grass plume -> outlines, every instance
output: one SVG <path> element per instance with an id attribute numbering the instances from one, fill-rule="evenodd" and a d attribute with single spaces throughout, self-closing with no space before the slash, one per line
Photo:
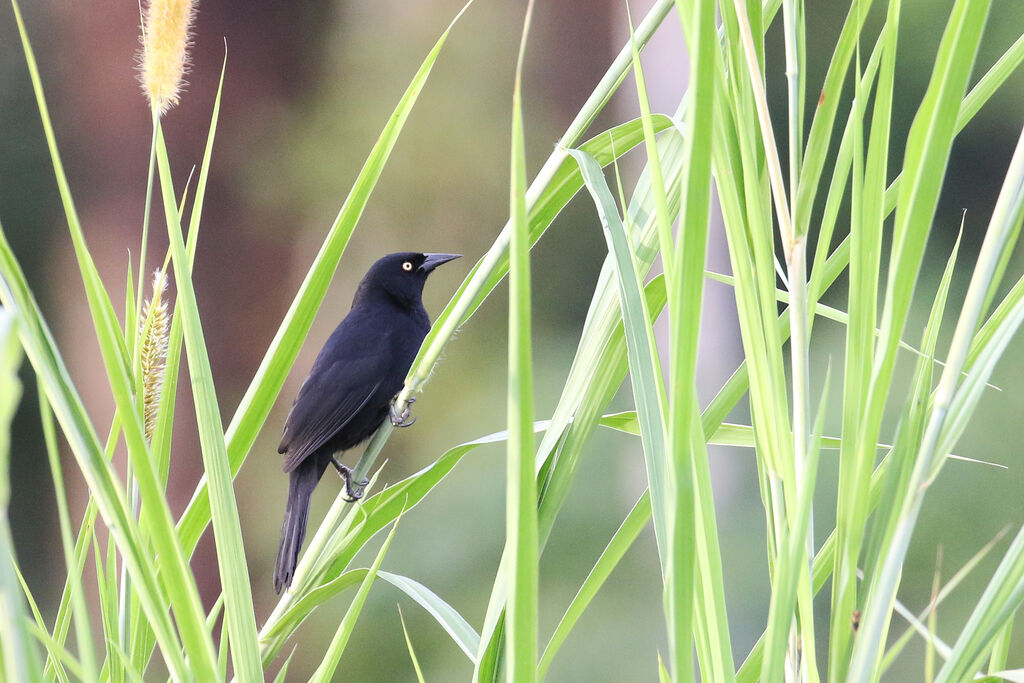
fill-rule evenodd
<path id="1" fill-rule="evenodd" d="M 189 63 L 188 50 L 190 43 L 190 29 L 196 10 L 195 0 L 151 0 L 144 9 L 142 23 L 141 80 L 144 92 L 154 110 L 162 114 L 177 103 Z"/>
<path id="2" fill-rule="evenodd" d="M 165 376 L 170 322 L 166 297 L 167 280 L 164 272 L 159 270 L 154 273 L 152 288 L 152 298 L 145 303 L 145 314 L 140 323 L 141 352 L 140 357 L 142 374 L 143 404 L 145 433 L 147 440 L 151 439 L 155 428 L 158 412 L 160 396 Z"/>

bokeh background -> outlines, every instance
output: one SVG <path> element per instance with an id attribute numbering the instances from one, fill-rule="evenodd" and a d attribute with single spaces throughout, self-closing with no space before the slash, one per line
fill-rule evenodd
<path id="1" fill-rule="evenodd" d="M 178 187 L 201 157 L 226 41 L 228 73 L 194 275 L 224 419 L 230 418 L 369 149 L 422 58 L 460 6 L 461 0 L 226 1 L 199 4 L 187 91 L 164 121 Z M 525 2 L 478 0 L 453 31 L 358 227 L 292 376 L 236 481 L 258 621 L 275 605 L 271 576 L 286 488 L 275 446 L 289 404 L 324 339 L 347 310 L 354 286 L 369 264 L 386 252 L 406 249 L 462 252 L 467 258 L 436 272 L 426 290 L 426 308 L 436 315 L 474 260 L 486 250 L 507 218 L 509 123 L 514 62 Z M 35 0 L 24 7 L 77 207 L 101 273 L 116 297 L 138 249 L 150 136 L 148 108 L 137 86 L 138 12 L 135 2 Z M 104 431 L 113 413 L 11 12 L 0 7 L 0 216 L 95 422 Z M 1022 436 L 1024 344 L 1013 343 L 993 380 L 1003 391 L 989 391 L 956 452 L 1005 464 L 1005 470 L 951 461 L 931 489 L 908 557 L 900 598 L 915 611 L 927 605 L 938 549 L 946 579 L 999 530 L 1024 524 Z M 417 509 L 405 516 L 383 567 L 427 584 L 479 628 L 504 542 L 504 457 L 500 445 L 474 451 Z M 387 445 L 384 479 L 394 482 L 426 465 L 451 446 L 504 427 L 506 299 L 500 288 L 451 344 L 416 407 L 417 427 L 397 432 Z M 629 34 L 623 0 L 538 1 L 526 64 L 525 97 L 529 169 L 536 171 Z M 941 269 L 966 211 L 961 263 L 950 301 L 962 295 L 1024 115 L 1024 74 L 1016 74 L 957 139 L 906 339 L 917 339 Z M 616 570 L 555 661 L 549 680 L 655 680 L 657 652 L 665 650 L 657 555 L 649 528 Z M 646 483 L 639 441 L 613 432 L 593 438 L 541 564 L 541 637 L 549 634 L 590 567 Z M 566 375 L 606 246 L 591 204 L 577 197 L 533 251 L 537 419 L 551 413 Z M 752 453 L 712 447 L 711 454 L 734 650 L 741 659 L 761 632 L 769 608 L 764 526 Z M 25 370 L 26 394 L 14 428 L 12 521 L 19 561 L 45 615 L 54 615 L 64 568 L 31 374 Z M 400 603 L 428 681 L 464 680 L 472 667 L 430 616 L 383 581 L 374 587 L 340 669 L 353 680 L 414 680 L 395 604 Z M 898 163 L 952 0 L 905 0 L 899 50 L 893 159 Z M 704 316 L 700 395 L 707 403 L 739 362 L 740 347 L 730 289 L 709 282 Z M 670 16 L 644 55 L 655 110 L 672 113 L 686 84 L 686 58 L 678 21 Z M 171 510 L 180 515 L 202 471 L 187 382 L 182 382 L 171 470 Z M 808 2 L 808 93 L 818 92 L 847 3 Z M 297 637 L 290 678 L 301 681 L 317 663 L 346 607 L 345 595 L 314 614 Z M 1024 31 L 1024 7 L 1019 0 L 994 0 L 974 80 Z M 940 609 L 938 634 L 952 641 L 998 560 L 992 555 Z M 825 321 L 814 327 L 815 378 L 819 387 L 827 363 L 842 367 L 843 328 Z M 780 122 L 785 112 L 781 19 L 768 35 L 769 94 Z M 219 589 L 211 534 L 207 534 L 192 561 L 204 600 L 211 605 Z M 834 520 L 835 458 L 824 457 L 815 525 L 822 539 Z M 592 128 L 594 132 L 638 114 L 631 78 Z M 917 641 L 892 680 L 920 680 L 923 647 Z M 74 511 L 84 510 L 86 494 L 72 457 L 64 455 Z M 317 492 L 310 519 L 320 518 L 341 484 L 329 476 Z M 721 226 L 714 226 L 709 265 L 728 271 Z M 149 267 L 156 268 L 167 246 L 158 215 L 152 233 Z M 843 278 L 826 302 L 844 308 Z M 885 7 L 875 7 L 868 22 L 873 36 Z M 623 165 L 634 178 L 643 158 L 635 155 Z M 628 389 L 616 397 L 615 409 L 632 407 Z M 1009 279 L 1024 271 L 1019 256 L 1010 264 Z M 635 0 L 635 18 L 651 0 Z"/>

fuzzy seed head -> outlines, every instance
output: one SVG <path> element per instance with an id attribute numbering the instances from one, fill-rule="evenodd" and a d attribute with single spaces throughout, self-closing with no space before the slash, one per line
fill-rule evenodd
<path id="1" fill-rule="evenodd" d="M 149 0 L 144 10 L 142 24 L 140 77 L 144 92 L 153 108 L 162 114 L 178 103 L 180 91 L 184 83 L 183 77 L 189 65 L 188 50 L 190 43 L 189 30 L 195 15 L 196 0 Z"/>
<path id="2" fill-rule="evenodd" d="M 166 371 L 166 362 L 169 332 L 169 320 L 167 302 L 165 297 L 167 282 L 161 271 L 156 271 L 152 284 L 153 292 L 152 299 L 148 300 L 144 307 L 144 315 L 140 321 L 141 348 L 140 353 L 143 395 L 144 426 L 147 440 L 151 440 L 155 429 L 160 397 Z"/>

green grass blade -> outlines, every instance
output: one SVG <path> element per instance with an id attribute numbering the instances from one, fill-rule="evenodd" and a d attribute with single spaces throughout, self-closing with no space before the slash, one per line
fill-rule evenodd
<path id="1" fill-rule="evenodd" d="M 904 180 L 901 185 L 892 259 L 883 320 L 883 351 L 876 366 L 868 410 L 867 428 L 876 431 L 892 369 L 893 337 L 903 324 L 933 213 L 942 176 L 936 169 L 944 169 L 955 122 L 957 100 L 966 84 L 988 8 L 988 2 L 957 2 L 941 44 L 935 74 L 909 136 Z M 891 542 L 884 550 L 885 559 L 867 597 L 864 623 L 854 646 L 851 673 L 862 679 L 877 666 L 877 655 L 873 650 L 883 639 L 904 556 L 924 493 L 918 486 L 929 477 L 937 432 L 942 424 L 949 398 L 967 352 L 967 343 L 981 310 L 966 303 L 951 348 L 950 361 L 943 374 L 914 465 L 914 469 Z M 972 302 L 971 293 L 984 278 L 981 257 L 966 301 Z M 999 239 L 990 230 L 983 248 L 983 257 L 993 238 Z"/>
<path id="2" fill-rule="evenodd" d="M 942 603 L 979 564 L 1002 539 L 1008 529 L 1004 528 L 1000 532 L 973 555 L 950 579 L 938 592 L 923 611 L 916 616 L 917 621 L 922 621 L 934 614 Z M 882 663 L 883 672 L 891 665 L 916 632 L 914 626 L 908 626 L 904 633 L 887 648 Z"/>
<path id="3" fill-rule="evenodd" d="M 676 643 L 669 646 L 674 680 L 691 680 L 692 658 L 687 632 L 694 631 L 703 677 L 728 682 L 733 677 L 733 658 L 726 611 L 717 526 L 704 436 L 697 393 L 697 354 L 700 331 L 711 194 L 712 135 L 715 97 L 716 60 L 719 56 L 715 3 L 705 0 L 692 3 L 690 17 L 680 1 L 675 4 L 682 23 L 690 26 L 687 37 L 690 67 L 687 109 L 682 124 L 683 145 L 680 178 L 679 232 L 673 258 L 667 268 L 676 271 L 668 278 L 670 326 L 670 382 L 666 456 L 673 471 L 675 508 L 671 518 L 672 590 L 669 598 Z M 658 182 L 652 172 L 652 186 Z"/>
<path id="4" fill-rule="evenodd" d="M 1000 322 L 994 326 L 985 325 L 979 333 L 974 333 L 991 291 L 1005 251 L 1013 247 L 1009 236 L 1018 234 L 1024 215 L 1024 128 L 1020 137 L 991 219 L 968 293 L 965 298 L 965 311 L 958 323 L 954 339 L 962 342 L 951 347 L 948 373 L 971 361 L 967 376 L 953 395 L 939 435 L 936 453 L 940 459 L 951 451 L 971 415 L 991 374 L 995 362 L 1001 355 L 1007 342 L 1017 330 L 1013 320 L 1023 305 L 1016 288 L 1005 298 L 992 318 Z M 960 376 L 943 374 L 948 391 Z"/>
<path id="5" fill-rule="evenodd" d="M 636 404 L 640 422 L 657 530 L 662 529 L 658 535 L 663 571 L 667 568 L 669 562 L 667 540 L 663 537 L 668 528 L 667 496 L 671 490 L 663 459 L 666 443 L 664 415 L 664 391 L 659 363 L 642 289 L 630 242 L 609 189 L 596 160 L 581 150 L 569 150 L 570 154 L 579 162 L 585 183 L 595 202 L 610 251 L 615 257 L 616 273 L 623 308 L 624 328 Z"/>
<path id="6" fill-rule="evenodd" d="M 652 115 L 636 38 L 628 3 L 627 12 L 629 24 L 632 66 L 636 83 L 638 100 L 641 112 L 641 119 L 654 199 L 657 233 L 666 276 L 671 281 L 676 272 L 672 265 L 675 253 L 672 229 L 673 216 L 669 213 L 666 187 L 664 181 L 652 119 Z"/>
<path id="7" fill-rule="evenodd" d="M 181 317 L 178 313 L 177 301 L 172 315 L 165 366 L 164 382 L 159 400 L 159 408 L 150 448 L 157 463 L 162 484 L 166 486 L 169 470 L 171 445 L 183 339 L 183 330 Z M 190 270 L 193 265 L 196 252 L 205 197 L 223 89 L 226 61 L 225 56 L 212 109 L 211 120 L 191 211 L 186 246 Z"/>
<path id="8" fill-rule="evenodd" d="M 858 44 L 864 22 L 873 0 L 854 0 L 845 20 L 822 87 L 806 146 L 806 151 L 801 170 L 796 202 L 793 208 L 795 234 L 806 234 L 810 225 L 815 197 L 820 187 L 819 181 L 824 168 L 842 89 L 855 48 Z"/>
<path id="9" fill-rule="evenodd" d="M 186 253 L 162 131 L 158 127 L 157 140 L 158 168 L 179 304 L 177 312 L 181 316 L 205 472 L 208 479 L 219 573 L 225 594 L 225 618 L 229 628 L 232 659 L 236 675 L 243 680 L 255 680 L 262 677 L 252 596 L 237 504 L 234 493 L 218 403 L 191 275 L 190 262 Z"/>
<path id="10" fill-rule="evenodd" d="M 869 92 L 859 78 L 855 102 L 850 117 L 853 145 L 853 178 L 851 194 L 851 241 L 850 278 L 849 317 L 847 329 L 844 375 L 843 445 L 840 457 L 840 474 L 837 501 L 837 524 L 839 548 L 834 576 L 843 578 L 833 582 L 831 617 L 830 670 L 840 676 L 845 667 L 854 633 L 846 625 L 857 604 L 856 572 L 867 528 L 866 492 L 875 460 L 875 452 L 859 445 L 863 406 L 870 387 L 877 319 L 877 304 L 884 215 L 884 197 L 890 136 L 891 114 L 900 4 L 898 0 L 890 3 L 887 20 L 878 42 L 881 49 L 880 66 L 866 160 L 864 156 L 863 125 Z"/>
<path id="11" fill-rule="evenodd" d="M 604 409 L 622 384 L 627 374 L 626 344 L 615 289 L 599 289 L 600 294 L 595 294 L 591 309 L 593 326 L 585 326 L 575 359 L 561 397 L 538 450 L 538 467 L 540 471 L 539 532 L 542 551 L 574 478 L 580 456 Z M 494 584 L 484 623 L 481 644 L 488 651 L 493 651 L 503 619 L 503 608 L 508 588 L 499 580 Z M 656 318 L 665 304 L 664 278 L 658 275 L 649 282 L 645 290 L 651 319 Z M 493 664 L 478 659 L 478 673 L 489 671 Z M 503 557 L 499 570 L 499 578 L 504 571 L 501 567 L 507 560 Z M 601 281 L 614 285 L 610 279 Z"/>
<path id="12" fill-rule="evenodd" d="M 88 610 L 86 606 L 84 589 L 81 578 L 81 568 L 76 561 L 70 518 L 52 411 L 46 398 L 45 392 L 40 390 L 38 396 L 45 444 L 56 495 L 62 547 L 65 560 L 70 601 L 78 651 L 84 675 L 89 679 L 94 679 L 97 675 L 96 661 Z"/>
<path id="13" fill-rule="evenodd" d="M 538 452 L 541 487 L 539 515 L 540 537 L 542 549 L 575 474 L 579 455 L 603 410 L 626 376 L 626 352 L 614 274 L 613 257 L 609 255 L 602 270 L 567 381 Z M 508 558 L 503 558 L 498 579 L 494 584 L 483 627 L 481 643 L 486 653 L 481 652 L 474 678 L 491 681 L 495 675 L 497 642 L 500 638 L 507 588 L 500 579 Z M 649 269 L 656 253 L 652 245 L 656 238 L 649 173 L 640 176 L 628 214 L 635 220 L 641 271 Z M 677 178 L 681 164 L 681 138 L 670 133 L 658 142 L 667 176 Z M 652 279 L 646 289 L 650 315 L 655 316 L 665 304 L 664 279 L 660 276 Z M 669 201 L 678 206 L 678 196 L 669 195 Z M 570 159 L 571 164 L 579 171 L 576 162 Z M 615 151 L 622 149 L 613 142 Z M 653 124 L 658 128 L 656 115 Z M 584 147 L 591 150 L 589 141 Z"/>
<path id="14" fill-rule="evenodd" d="M 779 540 L 783 553 L 776 571 L 776 582 L 772 589 L 767 627 L 765 633 L 765 660 L 762 665 L 761 676 L 766 680 L 782 679 L 789 634 L 793 621 L 799 581 L 806 581 L 806 536 L 810 521 L 820 452 L 822 445 L 822 434 L 830 377 L 827 373 L 816 417 L 799 499 L 797 503 L 797 514 L 786 536 Z"/>
<path id="15" fill-rule="evenodd" d="M 580 150 L 569 150 L 580 166 L 586 185 L 594 200 L 610 252 L 615 257 L 616 273 L 623 316 L 631 379 L 640 424 L 663 577 L 671 584 L 673 561 L 671 550 L 672 517 L 676 508 L 674 472 L 666 467 L 665 396 L 660 367 L 640 278 L 636 266 L 633 249 L 597 160 Z M 683 634 L 677 634 L 679 639 L 689 639 Z M 690 590 L 683 585 L 677 590 Z"/>
<path id="16" fill-rule="evenodd" d="M 538 637 L 538 575 L 537 482 L 534 468 L 532 324 L 529 224 L 526 201 L 525 143 L 524 138 L 521 89 L 523 65 L 534 3 L 529 0 L 523 25 L 513 93 L 511 147 L 510 216 L 512 231 L 510 243 L 509 328 L 507 413 L 508 427 L 506 483 L 506 546 L 511 552 L 512 561 L 507 568 L 509 588 L 505 648 L 506 680 L 527 683 L 536 680 Z"/>
<path id="17" fill-rule="evenodd" d="M 942 460 L 952 449 L 964 430 L 975 409 L 987 382 L 1003 354 L 1024 320 L 1024 300 L 1018 299 L 1001 325 L 995 330 L 989 343 L 985 345 L 976 358 L 967 375 L 948 403 L 948 412 L 945 416 L 935 446 L 935 456 L 940 459 L 933 467 L 938 468 Z"/>
<path id="18" fill-rule="evenodd" d="M 567 157 L 563 148 L 575 146 L 625 78 L 632 66 L 632 41 L 628 41 L 622 48 L 573 121 L 562 136 L 556 149 L 549 157 L 527 191 L 526 198 L 530 212 L 531 244 L 537 240 L 564 205 L 582 187 L 574 162 Z M 507 223 L 488 253 L 476 264 L 437 321 L 424 343 L 410 373 L 410 393 L 416 392 L 429 375 L 448 340 L 504 277 L 508 270 L 508 253 L 511 225 Z M 641 121 L 637 120 L 613 128 L 581 145 L 605 165 L 644 140 Z M 673 0 L 657 0 L 636 29 L 635 40 L 641 47 L 645 45 L 673 6 Z M 671 120 L 655 114 L 651 119 L 656 132 L 671 126 Z"/>
<path id="19" fill-rule="evenodd" d="M 16 578 L 19 583 L 29 610 L 32 615 L 32 622 L 25 618 L 21 622 L 25 630 L 26 635 L 31 633 L 43 646 L 48 654 L 47 667 L 43 677 L 47 680 L 59 679 L 67 682 L 68 677 L 65 665 L 72 669 L 76 669 L 80 676 L 80 667 L 73 657 L 61 643 L 57 643 L 47 631 L 44 619 L 19 567 L 12 562 Z M 4 668 L 0 658 L 0 672 Z M 11 560 L 15 559 L 12 553 Z"/>
<path id="20" fill-rule="evenodd" d="M 407 647 L 417 678 L 418 683 L 425 683 L 422 671 L 408 632 L 400 606 L 398 606 L 398 610 L 403 631 Z"/>
<path id="21" fill-rule="evenodd" d="M 20 313 L 19 335 L 23 346 L 77 460 L 99 510 L 118 542 L 147 616 L 155 632 L 163 654 L 171 670 L 183 675 L 187 671 L 180 643 L 171 625 L 166 602 L 151 559 L 145 551 L 137 523 L 131 514 L 124 496 L 124 489 L 100 447 L 96 434 L 49 331 L 43 320 L 3 231 L 0 225 L 0 302 Z"/>
<path id="22" fill-rule="evenodd" d="M 60 667 L 56 670 L 58 678 L 65 683 L 70 683 L 69 673 L 81 681 L 83 675 L 80 665 L 68 651 L 58 647 L 44 627 L 40 626 L 38 621 L 25 621 L 25 630 L 41 642 L 50 656 L 59 660 Z M 41 680 L 37 675 L 35 679 L 31 678 L 19 679 L 28 681 Z"/>
<path id="23" fill-rule="evenodd" d="M 398 525 L 399 519 L 395 523 L 385 540 L 372 565 L 365 575 L 355 597 L 345 614 L 329 646 L 324 658 L 311 678 L 309 683 L 328 683 L 332 680 L 345 648 L 382 562 L 388 550 Z"/>
<path id="24" fill-rule="evenodd" d="M 421 605 L 444 629 L 471 661 L 475 661 L 476 652 L 479 645 L 480 637 L 468 622 L 452 607 L 424 585 L 407 577 L 378 570 L 378 576 L 387 581 Z"/>
<path id="25" fill-rule="evenodd" d="M 619 527 L 601 554 L 561 618 L 546 646 L 538 664 L 538 679 L 543 680 L 554 657 L 569 634 L 611 573 L 650 520 L 650 494 L 648 490 L 640 497 Z"/>
<path id="26" fill-rule="evenodd" d="M 274 680 L 274 683 L 286 683 L 287 679 L 287 674 L 289 666 L 294 655 L 294 649 L 285 661 Z"/>
<path id="27" fill-rule="evenodd" d="M 72 572 L 66 577 L 52 633 L 54 639 L 62 648 L 72 624 L 72 611 L 74 607 L 71 593 L 73 586 L 81 583 L 82 574 L 94 531 L 94 526 L 98 510 L 95 498 L 90 497 L 80 525 L 74 549 L 74 563 Z M 51 662 L 47 661 L 43 676 L 50 680 Z M 44 390 L 41 385 L 39 389 L 41 394 Z M 115 437 L 111 437 L 111 442 L 115 441 Z M 109 453 L 114 449 L 110 446 Z"/>
<path id="28" fill-rule="evenodd" d="M 1024 527 L 1018 533 L 978 602 L 960 635 L 949 658 L 936 677 L 936 683 L 949 683 L 971 679 L 982 667 L 994 639 L 1024 601 Z"/>
<path id="29" fill-rule="evenodd" d="M 274 620 L 268 622 L 261 634 L 262 642 L 269 642 L 273 639 L 279 638 L 283 640 L 292 634 L 304 620 L 315 608 L 329 599 L 335 597 L 349 588 L 360 585 L 367 573 L 366 567 L 347 571 L 337 577 L 325 582 L 291 604 L 288 610 Z M 264 662 L 268 664 L 276 653 L 276 649 L 272 654 L 264 657 Z"/>
<path id="30" fill-rule="evenodd" d="M 100 619 L 106 648 L 105 677 L 115 683 L 124 683 L 124 669 L 112 651 L 120 639 L 119 622 L 120 612 L 116 546 L 112 538 L 108 538 L 106 558 L 104 563 L 99 542 L 94 535 L 93 542 Z"/>
<path id="31" fill-rule="evenodd" d="M 933 404 L 915 461 L 914 470 L 891 543 L 885 550 L 886 562 L 881 566 L 878 583 L 872 586 L 867 605 L 866 615 L 873 617 L 865 648 L 882 641 L 884 632 L 883 603 L 890 603 L 898 585 L 900 570 L 924 494 L 923 483 L 930 480 L 955 442 L 942 437 L 949 425 L 962 424 L 973 411 L 971 396 L 980 392 L 973 380 L 987 381 L 993 367 L 984 368 L 964 382 L 965 391 L 955 390 L 992 286 L 992 279 L 1002 258 L 1001 254 L 1011 234 L 1017 234 L 1022 206 L 1021 188 L 1024 183 L 1024 130 L 1019 141 L 984 241 L 956 328 L 945 368 L 933 398 Z M 941 47 L 939 64 L 954 75 L 953 97 L 963 88 L 970 69 L 963 61 L 973 62 L 989 3 L 957 3 Z M 1020 312 L 1014 311 L 1001 329 L 1005 335 L 1012 334 L 1021 322 Z M 988 357 L 992 362 L 1002 354 L 1009 337 L 1005 336 L 1003 342 L 992 340 Z M 943 103 L 941 92 L 930 97 L 926 95 L 924 108 L 929 105 L 937 112 Z M 867 651 L 860 653 L 855 645 L 855 662 L 864 667 L 868 657 Z M 925 143 L 916 138 L 912 129 L 908 150 Z M 903 184 L 900 193 L 901 201 L 909 194 L 908 184 Z M 929 175 L 929 167 L 921 166 L 917 171 L 923 175 Z M 934 211 L 933 204 L 926 214 L 929 222 Z M 921 224 L 920 228 L 927 232 L 928 224 Z M 902 224 L 897 213 L 897 229 Z M 950 125 L 944 121 L 934 125 Z M 903 218 L 910 225 L 911 218 Z M 962 397 L 963 403 L 955 404 Z"/>
<path id="32" fill-rule="evenodd" d="M 164 381 L 159 400 L 157 419 L 151 442 L 151 449 L 161 483 L 165 488 L 169 477 L 170 457 L 183 339 L 182 316 L 178 314 L 179 305 L 176 300 L 172 316 L 166 355 Z M 186 249 L 190 269 L 194 263 L 218 120 L 226 66 L 226 51 L 214 100 L 204 153 L 201 165 L 186 238 Z M 144 621 L 135 619 L 136 628 L 132 638 L 132 661 L 143 669 L 152 649 L 152 635 Z M 165 272 L 169 264 L 170 251 L 164 264 Z M 183 216 L 183 202 L 178 214 Z M 154 154 L 156 140 L 154 135 Z M 189 555 L 194 548 L 188 549 Z"/>

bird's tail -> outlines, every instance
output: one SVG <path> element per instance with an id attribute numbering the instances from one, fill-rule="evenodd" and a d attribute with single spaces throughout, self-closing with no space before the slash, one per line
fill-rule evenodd
<path id="1" fill-rule="evenodd" d="M 282 589 L 290 586 L 294 575 L 299 553 L 306 533 L 308 513 L 313 491 L 326 468 L 320 466 L 315 457 L 309 457 L 290 473 L 289 492 L 277 558 L 274 579 L 275 591 L 279 594 Z"/>

